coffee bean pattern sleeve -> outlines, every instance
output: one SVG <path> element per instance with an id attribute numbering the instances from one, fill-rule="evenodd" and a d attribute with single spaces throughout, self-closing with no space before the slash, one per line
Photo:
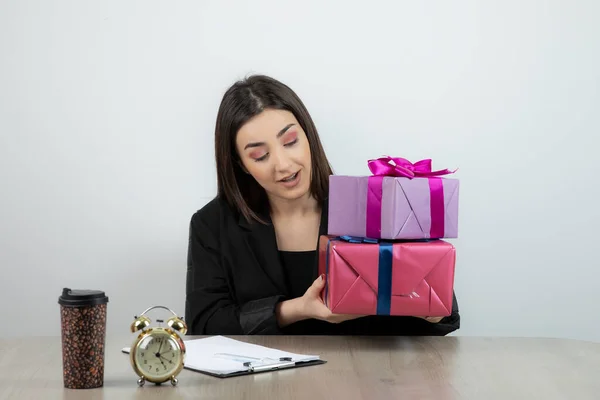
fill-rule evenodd
<path id="1" fill-rule="evenodd" d="M 79 307 L 69 307 L 61 306 L 61 325 L 64 386 L 68 388 L 81 389 L 103 387 L 104 375 L 104 352 L 106 329 L 106 303 L 91 306 Z"/>

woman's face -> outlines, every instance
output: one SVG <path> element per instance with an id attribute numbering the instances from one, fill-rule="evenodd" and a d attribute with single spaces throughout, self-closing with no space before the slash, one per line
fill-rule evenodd
<path id="1" fill-rule="evenodd" d="M 311 154 L 306 134 L 292 113 L 282 110 L 267 109 L 244 124 L 237 133 L 236 142 L 236 147 L 244 169 L 263 187 L 270 197 L 292 200 L 302 197 L 310 191 L 311 171 Z"/>

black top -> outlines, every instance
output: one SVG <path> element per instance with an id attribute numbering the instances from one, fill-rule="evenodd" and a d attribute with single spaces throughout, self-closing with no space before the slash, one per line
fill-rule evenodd
<path id="1" fill-rule="evenodd" d="M 279 251 L 281 261 L 285 276 L 286 285 L 289 292 L 290 298 L 302 297 L 318 276 L 318 266 L 314 264 L 318 253 L 316 251 Z M 301 334 L 306 335 L 315 334 L 322 334 L 328 327 L 323 325 L 320 321 L 308 321 L 304 320 L 283 328 L 283 334 Z"/>
<path id="2" fill-rule="evenodd" d="M 268 224 L 247 221 L 232 209 L 222 200 L 217 197 L 193 215 L 190 224 L 186 285 L 185 317 L 190 335 L 305 334 L 406 335 L 445 335 L 460 328 L 460 316 L 457 302 L 454 296 L 452 314 L 438 323 L 430 323 L 420 318 L 401 316 L 368 316 L 336 324 L 311 319 L 296 323 L 282 329 L 277 323 L 275 308 L 279 302 L 301 296 L 317 277 L 318 258 L 316 252 L 278 252 L 275 233 L 268 213 L 260 215 Z M 319 234 L 327 235 L 328 205 L 326 200 L 323 205 Z"/>
<path id="3" fill-rule="evenodd" d="M 317 277 L 316 269 L 314 263 L 317 256 L 316 250 L 312 251 L 279 251 L 281 263 L 284 270 L 286 285 L 291 298 L 301 297 L 312 284 Z"/>

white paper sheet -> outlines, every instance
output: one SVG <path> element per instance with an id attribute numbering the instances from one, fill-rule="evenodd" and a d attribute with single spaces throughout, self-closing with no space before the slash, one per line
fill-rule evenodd
<path id="1" fill-rule="evenodd" d="M 290 363 L 319 360 L 320 356 L 290 353 L 275 349 L 239 341 L 221 336 L 214 336 L 206 338 L 185 340 L 186 349 L 185 368 L 219 375 L 247 371 L 249 366 L 244 366 L 244 362 L 251 362 L 254 367 L 266 366 L 274 364 L 281 363 L 281 359 L 291 358 Z M 127 347 L 121 351 L 128 353 L 131 349 Z"/>

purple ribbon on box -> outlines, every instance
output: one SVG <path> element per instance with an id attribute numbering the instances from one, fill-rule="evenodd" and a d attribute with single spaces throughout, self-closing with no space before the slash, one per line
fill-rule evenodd
<path id="1" fill-rule="evenodd" d="M 368 161 L 368 166 L 373 175 L 369 177 L 368 184 L 366 227 L 366 236 L 377 238 L 381 236 L 381 212 L 383 185 L 383 178 L 387 176 L 398 177 L 405 177 L 411 179 L 418 177 L 425 177 L 429 179 L 430 197 L 431 223 L 430 234 L 430 238 L 440 238 L 444 236 L 445 228 L 444 224 L 445 220 L 443 181 L 437 176 L 450 174 L 456 172 L 445 169 L 432 172 L 431 159 L 420 160 L 414 164 L 404 158 L 384 156 L 380 158 Z"/>

